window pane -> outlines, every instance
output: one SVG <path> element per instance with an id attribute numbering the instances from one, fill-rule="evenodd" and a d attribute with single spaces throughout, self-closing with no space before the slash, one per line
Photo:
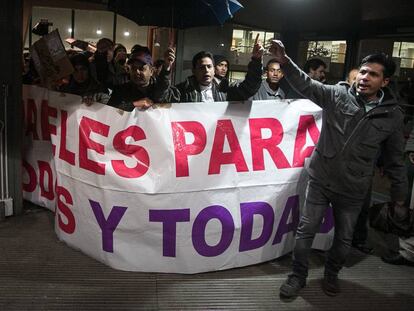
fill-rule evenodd
<path id="1" fill-rule="evenodd" d="M 75 10 L 75 31 L 74 35 L 76 39 L 84 40 L 94 44 L 100 39 L 103 38 L 113 39 L 113 27 L 114 13 L 105 11 L 97 11 Z"/>
<path id="2" fill-rule="evenodd" d="M 307 55 L 307 59 L 315 57 L 328 57 L 332 63 L 345 63 L 346 47 L 346 41 L 309 41 Z"/>
<path id="3" fill-rule="evenodd" d="M 145 46 L 147 45 L 147 34 L 148 26 L 139 26 L 134 22 L 120 15 L 117 15 L 116 39 L 116 42 L 124 45 L 129 52 L 133 45 L 138 44 Z"/>
<path id="4" fill-rule="evenodd" d="M 414 68 L 414 42 L 394 42 L 393 51 L 393 57 L 398 57 L 401 59 L 400 68 Z"/>
<path id="5" fill-rule="evenodd" d="M 392 56 L 394 57 L 398 57 L 400 56 L 399 54 L 400 50 L 401 42 L 394 42 L 393 48 L 393 52 Z"/>
<path id="6" fill-rule="evenodd" d="M 65 48 L 71 48 L 68 44 L 64 42 L 65 38 L 70 37 L 70 32 L 69 30 L 71 26 L 71 9 L 52 8 L 44 7 L 33 7 L 32 14 L 32 27 L 34 27 L 41 19 L 45 19 L 54 24 L 49 28 L 49 32 L 55 29 L 58 29 L 62 40 L 64 43 Z M 32 44 L 41 37 L 32 33 Z M 28 43 L 28 37 L 27 40 Z"/>

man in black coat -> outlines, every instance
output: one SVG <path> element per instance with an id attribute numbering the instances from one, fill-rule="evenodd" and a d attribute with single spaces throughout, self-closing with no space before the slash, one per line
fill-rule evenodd
<path id="1" fill-rule="evenodd" d="M 319 140 L 308 169 L 309 177 L 305 201 L 296 235 L 296 242 L 293 253 L 293 270 L 279 290 L 281 297 L 293 298 L 305 286 L 308 273 L 308 255 L 315 236 L 319 229 L 327 208 L 331 204 L 333 209 L 335 228 L 333 244 L 327 254 L 324 277 L 322 284 L 324 292 L 328 295 L 334 296 L 340 292 L 338 274 L 342 267 L 349 252 L 354 228 L 359 214 L 370 187 L 377 155 L 380 149 L 384 157 L 385 170 L 391 181 L 391 197 L 395 204 L 396 209 L 403 209 L 407 193 L 407 179 L 404 161 L 403 114 L 393 93 L 386 87 L 395 69 L 395 65 L 390 58 L 383 54 L 370 55 L 362 60 L 355 83 L 351 87 L 346 82 L 335 85 L 325 85 L 311 78 L 298 68 L 286 54 L 283 44 L 277 40 L 273 40 L 270 51 L 280 64 L 287 80 L 298 92 L 318 105 L 323 109 L 322 128 Z"/>

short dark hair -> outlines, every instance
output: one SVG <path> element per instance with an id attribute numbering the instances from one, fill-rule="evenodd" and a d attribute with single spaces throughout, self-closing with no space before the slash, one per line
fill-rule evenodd
<path id="1" fill-rule="evenodd" d="M 194 55 L 194 56 L 192 60 L 192 68 L 195 69 L 196 67 L 197 62 L 202 59 L 207 57 L 211 59 L 214 66 L 214 59 L 213 54 L 207 51 L 201 51 Z"/>
<path id="2" fill-rule="evenodd" d="M 359 68 L 364 65 L 368 63 L 376 63 L 382 65 L 384 69 L 383 72 L 384 78 L 390 78 L 394 73 L 396 69 L 396 65 L 392 58 L 388 55 L 384 53 L 374 53 L 376 54 L 371 54 L 362 59 L 360 63 Z"/>
<path id="3" fill-rule="evenodd" d="M 279 63 L 276 58 L 273 58 L 271 59 L 266 63 L 265 70 L 268 70 L 269 65 L 274 64 L 272 63 L 276 63 L 280 64 Z"/>
<path id="4" fill-rule="evenodd" d="M 309 74 L 311 69 L 314 70 L 318 69 L 320 66 L 327 67 L 326 63 L 322 60 L 318 58 L 312 58 L 307 60 L 304 66 L 304 69 L 305 73 Z"/>

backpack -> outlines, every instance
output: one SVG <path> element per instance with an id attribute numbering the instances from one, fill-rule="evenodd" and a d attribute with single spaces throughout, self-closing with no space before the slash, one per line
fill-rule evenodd
<path id="1" fill-rule="evenodd" d="M 369 215 L 369 220 L 370 226 L 382 232 L 395 234 L 401 237 L 409 237 L 414 236 L 414 210 L 408 209 L 407 215 L 402 219 L 395 218 L 394 211 L 395 203 L 389 202 L 383 203 L 375 204 L 370 208 Z"/>

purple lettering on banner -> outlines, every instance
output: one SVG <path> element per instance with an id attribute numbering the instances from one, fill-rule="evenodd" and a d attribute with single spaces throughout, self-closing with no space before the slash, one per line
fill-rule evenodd
<path id="1" fill-rule="evenodd" d="M 330 206 L 329 206 L 326 211 L 322 224 L 321 224 L 319 233 L 328 233 L 334 226 L 333 208 Z"/>
<path id="2" fill-rule="evenodd" d="M 193 245 L 196 251 L 201 255 L 206 257 L 210 257 L 217 256 L 223 253 L 229 246 L 232 242 L 235 228 L 232 216 L 230 212 L 225 208 L 221 206 L 217 205 L 213 205 L 205 208 L 198 214 L 194 222 L 192 230 L 192 237 Z M 220 240 L 217 245 L 213 246 L 208 245 L 205 239 L 205 229 L 207 224 L 210 220 L 216 218 L 221 222 L 222 228 L 222 232 Z"/>
<path id="3" fill-rule="evenodd" d="M 277 244 L 281 242 L 283 235 L 289 232 L 296 232 L 297 227 L 299 222 L 299 196 L 295 195 L 288 198 L 280 220 L 274 240 L 272 244 Z M 291 222 L 287 224 L 289 217 L 290 213 L 292 215 Z"/>
<path id="4" fill-rule="evenodd" d="M 240 203 L 241 217 L 241 229 L 239 251 L 241 252 L 259 248 L 266 244 L 272 234 L 274 221 L 274 212 L 272 206 L 265 202 L 253 202 L 249 203 Z M 262 231 L 260 236 L 252 240 L 253 226 L 254 215 L 261 215 L 263 219 L 263 226 Z"/>
<path id="5" fill-rule="evenodd" d="M 117 206 L 113 206 L 113 207 L 107 219 L 106 220 L 99 202 L 94 201 L 89 199 L 89 201 L 95 216 L 100 227 L 102 232 L 102 247 L 104 251 L 113 253 L 113 233 L 117 227 L 120 221 L 127 209 L 127 207 Z"/>
<path id="6" fill-rule="evenodd" d="M 176 226 L 177 222 L 188 222 L 190 219 L 190 209 L 173 209 L 169 210 L 149 210 L 149 222 L 163 222 L 163 256 L 168 257 L 176 257 Z"/>

